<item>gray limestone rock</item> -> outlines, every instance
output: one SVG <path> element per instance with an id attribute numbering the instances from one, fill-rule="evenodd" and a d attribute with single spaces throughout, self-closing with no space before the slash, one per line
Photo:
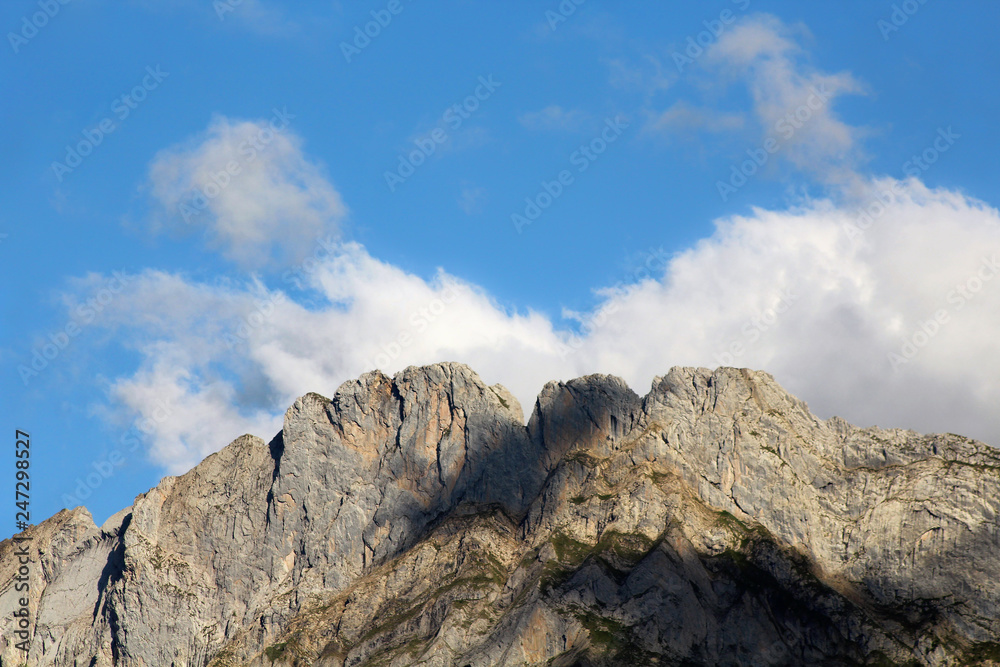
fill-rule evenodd
<path id="1" fill-rule="evenodd" d="M 502 385 L 489 386 L 461 363 L 408 368 L 391 378 L 375 371 L 343 384 L 331 399 L 308 393 L 287 410 L 282 431 L 269 442 L 244 435 L 182 476 L 167 478 L 98 528 L 84 508 L 63 511 L 23 534 L 30 538 L 31 667 L 185 667 L 605 665 L 979 665 L 1000 664 L 1000 452 L 967 437 L 854 427 L 839 418 L 820 420 L 765 373 L 741 369 L 674 368 L 640 398 L 619 378 L 596 375 L 544 386 L 526 426 L 518 402 Z M 21 665 L 15 634 L 17 543 L 6 539 L 0 547 L 0 667 Z"/>

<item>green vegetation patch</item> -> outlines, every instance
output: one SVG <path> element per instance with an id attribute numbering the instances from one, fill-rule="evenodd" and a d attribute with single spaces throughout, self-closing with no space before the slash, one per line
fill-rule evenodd
<path id="1" fill-rule="evenodd" d="M 582 495 L 578 495 L 571 498 L 570 502 L 576 505 L 580 505 L 585 503 L 590 498 Z M 606 501 L 614 498 L 616 494 L 597 494 L 596 497 L 602 501 Z M 591 498 L 596 496 L 591 496 Z"/>
<path id="2" fill-rule="evenodd" d="M 577 610 L 572 614 L 588 632 L 591 646 L 588 652 L 603 663 L 617 665 L 658 665 L 663 657 L 644 649 L 630 628 L 616 619 L 596 614 L 588 610 Z"/>
<path id="3" fill-rule="evenodd" d="M 746 535 L 749 531 L 748 526 L 743 522 L 727 511 L 717 511 L 715 525 L 723 527 L 738 535 Z"/>
<path id="4" fill-rule="evenodd" d="M 208 665 L 208 667 L 237 667 L 237 663 L 235 659 L 235 652 L 231 645 L 228 645 L 216 654 Z"/>
<path id="5" fill-rule="evenodd" d="M 565 567 L 556 562 L 549 561 L 543 565 L 542 572 L 539 582 L 539 589 L 543 595 L 547 593 L 551 590 L 558 588 L 570 578 L 574 572 L 574 569 Z"/>
<path id="6" fill-rule="evenodd" d="M 165 593 L 173 597 L 184 599 L 194 599 L 198 597 L 194 592 L 186 591 L 175 585 L 170 583 L 159 584 L 159 588 Z"/>
<path id="7" fill-rule="evenodd" d="M 592 468 L 598 467 L 603 461 L 603 459 L 596 457 L 589 453 L 583 450 L 577 450 L 572 452 L 565 457 L 566 461 L 579 463 L 587 467 Z"/>
<path id="8" fill-rule="evenodd" d="M 491 553 L 478 551 L 470 554 L 457 574 L 443 585 L 413 601 L 398 601 L 398 604 L 390 605 L 390 609 L 378 615 L 387 619 L 359 639 L 358 644 L 362 644 L 378 635 L 404 624 L 416 617 L 431 603 L 456 588 L 463 587 L 486 591 L 505 585 L 507 578 L 507 572 L 501 563 Z M 456 605 L 461 609 L 461 603 L 471 603 L 475 600 L 455 600 Z"/>
<path id="9" fill-rule="evenodd" d="M 284 655 L 287 647 L 287 642 L 273 644 L 266 648 L 264 652 L 266 657 L 273 663 Z"/>
<path id="10" fill-rule="evenodd" d="M 771 445 L 762 444 L 761 449 L 774 455 L 779 458 L 782 458 L 779 452 L 776 448 L 769 446 Z"/>
<path id="11" fill-rule="evenodd" d="M 655 471 L 651 471 L 649 475 L 653 482 L 658 485 L 667 480 L 673 477 L 673 476 L 667 473 L 663 473 Z"/>
<path id="12" fill-rule="evenodd" d="M 418 616 L 425 606 L 419 603 L 415 605 L 390 614 L 388 618 L 372 629 L 360 638 L 357 644 L 362 644 L 382 633 L 404 624 L 408 621 Z"/>
<path id="13" fill-rule="evenodd" d="M 914 658 L 902 663 L 893 660 L 880 650 L 875 650 L 868 656 L 865 664 L 870 667 L 920 667 L 920 661 Z"/>
<path id="14" fill-rule="evenodd" d="M 990 642 L 984 642 L 975 644 L 963 654 L 960 665 L 982 665 L 989 661 L 1000 663 L 1000 643 Z"/>
<path id="15" fill-rule="evenodd" d="M 622 646 L 622 639 L 626 631 L 625 627 L 618 621 L 612 618 L 600 616 L 589 611 L 581 611 L 574 612 L 574 616 L 584 627 L 590 636 L 591 642 L 607 652 L 617 652 Z"/>
<path id="16" fill-rule="evenodd" d="M 404 654 L 408 655 L 411 661 L 419 657 L 426 649 L 429 643 L 429 639 L 415 638 L 401 645 L 386 648 L 370 655 L 366 661 L 360 667 L 384 667 L 392 663 L 395 659 Z"/>
<path id="17" fill-rule="evenodd" d="M 976 463 L 954 459 L 944 459 L 943 462 L 946 467 L 950 469 L 952 466 L 956 465 L 971 468 L 981 472 L 992 473 L 996 473 L 1000 472 L 1000 466 Z"/>
<path id="18" fill-rule="evenodd" d="M 539 553 L 539 549 L 536 547 L 525 554 L 518 566 L 518 568 L 523 568 L 527 567 L 533 563 L 538 557 Z"/>
<path id="19" fill-rule="evenodd" d="M 557 588 L 570 579 L 577 569 L 591 556 L 596 556 L 598 563 L 610 574 L 621 573 L 623 567 L 627 570 L 643 559 L 656 545 L 655 541 L 639 533 L 623 533 L 612 529 L 603 533 L 597 544 L 591 545 L 575 539 L 562 532 L 555 532 L 550 540 L 556 553 L 556 559 L 544 564 L 540 581 L 540 589 L 543 594 L 554 588 Z"/>
<path id="20" fill-rule="evenodd" d="M 654 547 L 654 541 L 640 533 L 623 533 L 612 530 L 604 532 L 594 551 L 603 552 L 610 551 L 620 559 L 632 563 L 636 563 L 644 558 Z"/>
<path id="21" fill-rule="evenodd" d="M 561 532 L 555 532 L 550 541 L 555 549 L 558 560 L 571 564 L 579 564 L 593 551 L 593 547 L 585 543 L 579 541 Z"/>

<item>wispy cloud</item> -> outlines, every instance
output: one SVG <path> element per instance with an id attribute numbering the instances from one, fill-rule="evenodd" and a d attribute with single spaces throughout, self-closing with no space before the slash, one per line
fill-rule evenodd
<path id="1" fill-rule="evenodd" d="M 550 105 L 542 109 L 524 113 L 518 119 L 522 126 L 530 130 L 578 131 L 594 122 L 593 117 L 585 111 L 577 109 L 565 109 L 558 105 Z"/>
<path id="2" fill-rule="evenodd" d="M 623 58 L 608 59 L 605 63 L 608 69 L 608 81 L 611 86 L 625 91 L 642 93 L 648 96 L 652 96 L 667 90 L 671 87 L 677 78 L 676 74 L 665 68 L 662 61 L 651 54 L 646 54 L 637 64 Z"/>
<path id="3" fill-rule="evenodd" d="M 745 118 L 743 114 L 734 112 L 723 112 L 707 108 L 693 106 L 684 101 L 679 101 L 661 112 L 651 113 L 644 127 L 645 131 L 671 135 L 687 133 L 693 130 L 702 130 L 710 132 L 729 132 L 743 128 L 745 124 Z"/>
<path id="4" fill-rule="evenodd" d="M 458 202 L 459 207 L 468 215 L 482 212 L 484 196 L 486 192 L 484 188 L 476 186 L 463 185 Z"/>
<path id="5" fill-rule="evenodd" d="M 811 65 L 801 42 L 810 38 L 806 27 L 796 24 L 790 25 L 769 14 L 755 14 L 737 18 L 684 71 L 683 75 L 692 85 L 687 87 L 704 98 L 698 105 L 686 99 L 676 99 L 665 109 L 651 97 L 646 106 L 644 132 L 669 137 L 680 135 L 695 137 L 700 133 L 730 133 L 734 141 L 751 143 L 744 148 L 758 149 L 766 145 L 768 155 L 774 154 L 799 171 L 827 183 L 845 183 L 853 178 L 864 157 L 860 142 L 867 130 L 844 123 L 833 108 L 842 95 L 865 93 L 865 87 L 849 72 L 827 73 Z M 746 89 L 750 102 L 735 108 L 720 108 L 721 104 L 731 103 L 726 93 L 735 87 Z M 649 79 L 633 72 L 631 81 L 639 82 Z M 740 160 L 747 157 L 739 150 Z"/>
<path id="6" fill-rule="evenodd" d="M 808 64 L 798 40 L 809 35 L 803 25 L 788 25 L 771 15 L 759 14 L 744 18 L 707 50 L 703 63 L 726 77 L 746 83 L 753 101 L 753 110 L 765 135 L 784 132 L 791 135 L 782 151 L 783 155 L 800 169 L 809 170 L 827 178 L 839 178 L 852 171 L 860 157 L 859 139 L 864 131 L 842 121 L 832 108 L 835 101 L 840 95 L 864 93 L 865 87 L 849 72 L 825 73 Z"/>
<path id="7" fill-rule="evenodd" d="M 264 36 L 287 36 L 295 34 L 300 30 L 300 24 L 291 17 L 285 8 L 270 0 L 214 0 L 210 2 L 201 2 L 194 0 L 133 0 L 138 4 L 152 11 L 173 11 L 182 10 L 196 13 L 202 16 L 206 23 L 218 25 L 222 27 L 234 27 Z"/>

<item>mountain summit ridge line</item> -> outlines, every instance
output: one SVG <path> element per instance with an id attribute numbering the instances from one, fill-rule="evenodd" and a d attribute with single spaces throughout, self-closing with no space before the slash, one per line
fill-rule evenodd
<path id="1" fill-rule="evenodd" d="M 836 417 L 821 421 L 763 371 L 673 367 L 640 398 L 618 377 L 597 374 L 544 386 L 526 425 L 517 399 L 501 385 L 488 385 L 463 363 L 440 363 L 385 375 L 375 370 L 340 385 L 332 399 L 305 393 L 286 411 L 282 431 L 269 441 L 244 434 L 181 476 L 168 476 L 98 528 L 85 508 L 66 509 L 23 533 L 32 538 L 30 666 L 227 667 L 286 665 L 573 665 L 1000 664 L 1000 451 L 954 434 L 923 435 L 899 429 L 858 428 Z M 14 540 L 0 542 L 0 667 L 20 665 L 25 655 L 15 648 Z"/>

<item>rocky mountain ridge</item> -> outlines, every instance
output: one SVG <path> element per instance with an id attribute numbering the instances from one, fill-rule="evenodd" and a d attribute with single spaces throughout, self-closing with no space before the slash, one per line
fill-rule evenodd
<path id="1" fill-rule="evenodd" d="M 488 386 L 467 366 L 446 363 L 403 370 L 392 378 L 375 371 L 343 384 L 331 399 L 308 393 L 287 410 L 282 431 L 269 442 L 244 435 L 182 476 L 167 478 L 98 528 L 84 508 L 69 509 L 28 530 L 34 557 L 29 605 L 33 629 L 28 666 L 227 667 L 405 665 L 1000 665 L 1000 451 L 960 436 L 854 427 L 840 419 L 820 420 L 765 373 L 739 369 L 674 368 L 640 398 L 620 379 L 600 374 L 545 386 L 526 425 L 515 397 L 500 385 Z M 0 542 L 0 667 L 19 665 L 25 656 L 14 648 L 15 542 Z"/>

